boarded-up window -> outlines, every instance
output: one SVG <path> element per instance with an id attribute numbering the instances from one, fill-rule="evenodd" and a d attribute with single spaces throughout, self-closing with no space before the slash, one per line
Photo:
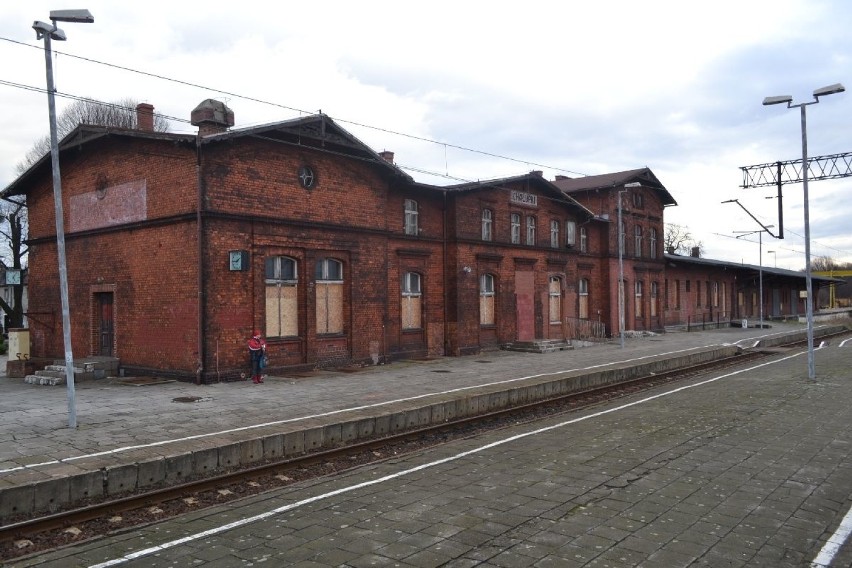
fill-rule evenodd
<path id="1" fill-rule="evenodd" d="M 315 276 L 316 284 L 316 322 L 318 334 L 335 334 L 343 332 L 343 286 L 342 263 L 333 259 L 322 259 L 317 261 Z"/>
<path id="2" fill-rule="evenodd" d="M 267 257 L 265 263 L 265 278 L 266 288 L 265 295 L 266 337 L 289 337 L 298 336 L 298 305 L 297 296 L 298 288 L 297 267 L 295 259 L 285 257 Z"/>
<path id="3" fill-rule="evenodd" d="M 483 274 L 480 278 L 480 325 L 494 325 L 495 321 L 495 307 L 494 278 L 492 274 Z"/>
<path id="4" fill-rule="evenodd" d="M 562 294 L 561 279 L 557 277 L 551 276 L 549 280 L 549 319 L 551 324 L 557 324 L 561 323 L 561 314 Z"/>
<path id="5" fill-rule="evenodd" d="M 579 296 L 579 318 L 584 319 L 588 319 L 589 315 L 589 283 L 587 279 L 581 279 L 578 286 Z"/>
<path id="6" fill-rule="evenodd" d="M 643 282 L 639 281 L 634 282 L 635 294 L 635 314 L 637 318 L 643 318 L 643 306 L 644 302 L 643 297 Z"/>
<path id="7" fill-rule="evenodd" d="M 652 282 L 651 285 L 650 314 L 653 318 L 657 316 L 658 289 L 658 282 Z"/>
<path id="8" fill-rule="evenodd" d="M 422 304 L 421 281 L 420 275 L 412 272 L 404 273 L 402 284 L 401 310 L 402 326 L 403 329 L 422 329 Z"/>

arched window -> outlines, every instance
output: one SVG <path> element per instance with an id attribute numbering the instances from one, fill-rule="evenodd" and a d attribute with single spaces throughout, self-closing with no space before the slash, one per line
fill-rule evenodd
<path id="1" fill-rule="evenodd" d="M 586 279 L 580 279 L 578 284 L 579 302 L 579 307 L 578 314 L 581 319 L 589 319 L 589 281 Z"/>
<path id="2" fill-rule="evenodd" d="M 513 213 L 510 215 L 511 233 L 511 243 L 516 244 L 521 244 L 521 215 L 517 213 Z"/>
<path id="3" fill-rule="evenodd" d="M 637 280 L 634 284 L 635 292 L 635 314 L 637 318 L 643 318 L 643 293 L 644 289 L 642 281 Z"/>
<path id="4" fill-rule="evenodd" d="M 576 243 L 576 223 L 573 221 L 565 221 L 565 242 L 566 246 L 574 246 Z"/>
<path id="5" fill-rule="evenodd" d="M 418 204 L 415 200 L 409 199 L 404 200 L 404 231 L 406 235 L 417 235 L 419 232 L 419 215 Z"/>
<path id="6" fill-rule="evenodd" d="M 298 335 L 298 276 L 296 259 L 282 256 L 273 256 L 265 258 L 265 333 L 267 337 L 289 337 Z"/>
<path id="7" fill-rule="evenodd" d="M 402 329 L 422 329 L 422 303 L 421 280 L 420 274 L 413 272 L 406 272 L 403 276 L 401 294 L 401 307 Z"/>
<path id="8" fill-rule="evenodd" d="M 551 324 L 559 324 L 562 320 L 562 282 L 560 278 L 556 276 L 551 276 L 549 279 L 549 288 L 548 292 L 549 298 L 549 320 Z"/>
<path id="9" fill-rule="evenodd" d="M 339 260 L 324 258 L 316 261 L 315 270 L 316 314 L 317 334 L 337 334 L 343 332 L 343 265 Z"/>
<path id="10" fill-rule="evenodd" d="M 481 232 L 483 241 L 491 241 L 493 238 L 492 228 L 493 222 L 493 212 L 489 209 L 483 209 L 481 219 Z"/>
<path id="11" fill-rule="evenodd" d="M 533 246 L 536 244 L 536 221 L 534 216 L 526 216 L 526 226 L 527 230 L 526 239 L 526 244 Z"/>
<path id="12" fill-rule="evenodd" d="M 584 253 L 588 252 L 588 238 L 587 231 L 586 227 L 580 227 L 580 251 Z"/>
<path id="13" fill-rule="evenodd" d="M 480 325 L 495 325 L 495 299 L 494 276 L 490 274 L 482 274 L 480 277 Z"/>
<path id="14" fill-rule="evenodd" d="M 655 281 L 651 283 L 650 313 L 651 317 L 656 317 L 658 308 L 657 304 L 658 300 L 658 283 Z"/>

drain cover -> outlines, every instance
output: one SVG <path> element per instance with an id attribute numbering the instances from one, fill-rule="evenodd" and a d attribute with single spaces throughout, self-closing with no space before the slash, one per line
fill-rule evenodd
<path id="1" fill-rule="evenodd" d="M 200 401 L 203 397 L 193 396 L 188 396 L 186 397 L 178 397 L 173 399 L 173 402 L 186 403 L 196 402 Z"/>

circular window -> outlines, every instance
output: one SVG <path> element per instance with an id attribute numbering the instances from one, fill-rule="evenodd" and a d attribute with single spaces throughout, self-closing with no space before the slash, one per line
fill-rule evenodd
<path id="1" fill-rule="evenodd" d="M 316 177 L 315 173 L 311 167 L 307 166 L 301 166 L 298 171 L 298 176 L 299 182 L 302 187 L 306 189 L 312 189 L 316 182 Z"/>

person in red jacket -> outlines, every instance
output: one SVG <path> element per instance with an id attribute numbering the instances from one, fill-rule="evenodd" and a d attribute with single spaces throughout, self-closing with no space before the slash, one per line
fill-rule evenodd
<path id="1" fill-rule="evenodd" d="M 259 384 L 263 383 L 263 378 L 261 373 L 263 367 L 262 362 L 266 354 L 266 343 L 259 330 L 255 330 L 253 335 L 248 343 L 252 372 L 252 383 Z"/>

